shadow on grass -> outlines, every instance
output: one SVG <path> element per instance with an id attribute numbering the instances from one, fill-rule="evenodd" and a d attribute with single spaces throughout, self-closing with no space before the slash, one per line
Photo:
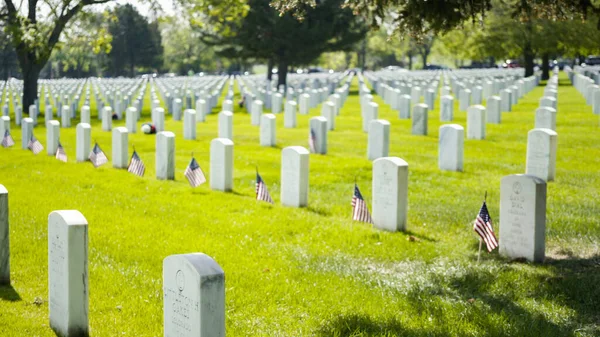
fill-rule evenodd
<path id="1" fill-rule="evenodd" d="M 394 317 L 383 321 L 377 320 L 365 315 L 353 314 L 349 315 L 341 315 L 322 326 L 316 333 L 317 336 L 328 337 L 337 336 L 341 337 L 374 336 L 412 336 L 416 337 L 427 336 L 447 336 L 444 334 L 428 331 L 416 331 L 406 327 Z"/>
<path id="2" fill-rule="evenodd" d="M 531 287 L 523 289 L 513 286 L 506 287 L 507 277 L 513 278 L 515 270 L 511 268 L 506 269 L 506 275 L 489 271 L 472 269 L 461 275 L 448 280 L 436 282 L 435 292 L 427 294 L 415 290 L 409 293 L 408 297 L 416 311 L 439 317 L 444 315 L 444 311 L 428 304 L 436 301 L 423 301 L 426 297 L 457 298 L 464 303 L 471 303 L 464 318 L 484 328 L 489 336 L 513 335 L 528 336 L 600 336 L 600 271 L 600 254 L 589 258 L 569 258 L 558 260 L 548 259 L 545 264 L 552 275 L 519 270 L 518 278 L 530 279 Z M 523 305 L 523 301 L 532 301 L 539 304 L 550 303 L 546 305 L 567 307 L 575 312 L 573 318 L 558 324 L 548 319 L 554 315 L 543 312 L 543 307 L 536 305 L 538 311 L 533 311 Z M 498 321 L 510 321 L 510 330 Z M 503 287 L 503 291 L 498 291 L 499 286 Z M 496 254 L 495 258 L 503 259 Z M 520 261 L 510 261 L 515 264 Z"/>
<path id="3" fill-rule="evenodd" d="M 311 206 L 306 207 L 306 208 L 309 212 L 317 214 L 323 216 L 329 216 L 330 214 L 330 213 L 327 209 L 323 208 L 322 208 Z"/>
<path id="4" fill-rule="evenodd" d="M 17 292 L 12 286 L 13 285 L 0 285 L 0 299 L 13 302 L 20 301 L 22 300 L 20 296 Z"/>
<path id="5" fill-rule="evenodd" d="M 410 238 L 411 236 L 417 238 L 419 240 L 430 242 L 438 242 L 438 240 L 434 239 L 431 238 L 422 234 L 418 234 L 412 231 L 408 230 L 404 231 L 406 232 L 402 232 Z"/>

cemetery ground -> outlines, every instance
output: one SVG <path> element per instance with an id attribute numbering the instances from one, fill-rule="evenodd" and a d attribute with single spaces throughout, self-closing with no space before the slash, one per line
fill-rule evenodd
<path id="1" fill-rule="evenodd" d="M 486 140 L 465 140 L 464 173 L 438 170 L 438 136 L 440 99 L 429 115 L 429 136 L 411 136 L 411 120 L 402 120 L 376 95 L 374 101 L 380 104 L 379 117 L 391 122 L 390 153 L 409 163 L 409 204 L 407 232 L 390 233 L 351 220 L 351 201 L 355 179 L 370 207 L 372 163 L 366 159 L 367 134 L 362 132 L 356 78 L 349 97 L 328 136 L 328 155 L 310 155 L 309 206 L 301 209 L 281 206 L 279 195 L 281 148 L 293 145 L 307 146 L 309 116 L 297 115 L 298 128 L 283 129 L 283 115 L 277 115 L 277 148 L 259 147 L 259 128 L 250 124 L 250 116 L 235 104 L 234 125 L 234 189 L 232 193 L 212 192 L 207 183 L 192 190 L 182 174 L 193 153 L 208 178 L 210 140 L 217 137 L 217 107 L 204 123 L 198 123 L 198 140 L 183 140 L 183 124 L 167 116 L 166 129 L 176 133 L 176 181 L 160 181 L 155 178 L 155 135 L 129 134 L 130 154 L 132 144 L 147 167 L 144 179 L 112 167 L 110 162 L 96 170 L 90 163 L 75 163 L 75 128 L 60 129 L 60 140 L 70 160 L 66 164 L 42 153 L 36 156 L 20 149 L 20 129 L 11 124 L 17 147 L 0 150 L 0 181 L 10 192 L 11 287 L 0 287 L 0 336 L 54 336 L 48 322 L 47 219 L 51 210 L 78 209 L 89 222 L 89 317 L 91 336 L 158 336 L 163 334 L 162 260 L 170 254 L 201 252 L 213 257 L 225 271 L 227 335 L 231 336 L 600 336 L 600 150 L 598 118 L 561 73 L 557 114 L 558 151 L 556 181 L 548 183 L 545 264 L 535 264 L 509 260 L 483 251 L 480 264 L 477 260 L 478 240 L 472 226 L 485 192 L 497 235 L 501 177 L 524 172 L 528 131 L 534 128 L 535 111 L 544 89 L 538 86 L 502 117 L 502 124 L 487 124 Z M 92 99 L 92 135 L 111 160 L 111 132 L 102 132 Z M 276 204 L 255 201 L 256 166 Z M 455 123 L 466 126 L 466 114 L 455 99 Z M 33 133 L 45 144 L 44 115 Z M 149 94 L 141 120 L 149 120 Z M 311 116 L 320 115 L 320 106 L 311 110 Z M 114 126 L 123 126 L 125 121 L 115 121 Z"/>

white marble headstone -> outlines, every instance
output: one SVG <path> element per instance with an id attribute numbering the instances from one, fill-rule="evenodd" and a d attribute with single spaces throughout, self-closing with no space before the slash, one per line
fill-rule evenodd
<path id="1" fill-rule="evenodd" d="M 379 158 L 383 157 L 387 157 L 389 152 L 390 132 L 390 124 L 387 120 L 377 119 L 373 119 L 370 123 L 369 128 L 368 139 L 367 158 L 372 161 Z"/>
<path id="2" fill-rule="evenodd" d="M 421 103 L 413 106 L 412 113 L 413 114 L 412 119 L 412 135 L 427 135 L 428 131 L 428 105 Z"/>
<path id="3" fill-rule="evenodd" d="M 296 126 L 296 117 L 297 103 L 294 101 L 287 100 L 285 105 L 284 114 L 284 127 L 287 128 L 295 128 Z"/>
<path id="4" fill-rule="evenodd" d="M 257 126 L 259 126 L 261 121 L 261 117 L 263 112 L 263 102 L 259 100 L 255 100 L 252 104 L 251 115 L 251 124 Z"/>
<path id="5" fill-rule="evenodd" d="M 535 128 L 543 128 L 550 129 L 556 131 L 556 114 L 557 114 L 555 109 L 550 107 L 541 107 L 536 109 L 535 120 Z"/>
<path id="6" fill-rule="evenodd" d="M 112 129 L 112 113 L 113 115 L 112 108 L 109 106 L 105 106 L 102 111 L 102 130 L 105 131 L 111 131 Z"/>
<path id="7" fill-rule="evenodd" d="M 501 98 L 495 95 L 488 98 L 486 104 L 487 102 L 486 112 L 487 110 L 487 122 L 493 124 L 500 124 L 501 122 L 502 111 L 501 110 Z"/>
<path id="8" fill-rule="evenodd" d="M 62 210 L 50 213 L 48 220 L 48 288 L 49 292 L 48 299 L 50 326 L 59 336 L 88 336 L 89 332 L 88 323 L 88 302 L 89 294 L 88 271 L 88 224 L 86 218 L 77 210 Z"/>
<path id="9" fill-rule="evenodd" d="M 91 149 L 91 126 L 86 123 L 79 123 L 76 128 L 76 161 L 81 162 L 88 161 Z"/>
<path id="10" fill-rule="evenodd" d="M 224 110 L 219 113 L 218 120 L 219 126 L 218 138 L 225 138 L 233 140 L 233 112 L 226 110 Z"/>
<path id="11" fill-rule="evenodd" d="M 322 118 L 323 116 L 327 121 L 328 130 L 334 130 L 335 128 L 335 119 L 337 114 L 336 113 L 335 105 L 333 102 L 327 101 L 322 104 L 321 114 Z"/>
<path id="12" fill-rule="evenodd" d="M 51 156 L 55 156 L 58 148 L 58 144 L 60 135 L 60 124 L 57 120 L 48 121 L 46 128 L 46 146 L 47 154 Z"/>
<path id="13" fill-rule="evenodd" d="M 0 285 L 10 285 L 10 259 L 9 238 L 10 234 L 9 228 L 8 191 L 4 186 L 0 184 Z"/>
<path id="14" fill-rule="evenodd" d="M 535 262 L 543 262 L 545 258 L 546 199 L 547 185 L 542 179 L 529 175 L 517 174 L 506 176 L 501 180 L 499 247 L 500 254 L 514 259 L 523 258 Z"/>
<path id="15" fill-rule="evenodd" d="M 221 267 L 210 256 L 200 253 L 167 256 L 163 261 L 163 303 L 164 337 L 225 337 L 225 275 Z"/>
<path id="16" fill-rule="evenodd" d="M 195 140 L 196 138 L 196 124 L 197 110 L 191 109 L 186 109 L 183 114 L 184 116 L 183 127 L 183 131 L 184 139 L 189 140 Z"/>
<path id="17" fill-rule="evenodd" d="M 550 129 L 534 129 L 529 131 L 528 135 L 526 167 L 526 174 L 535 176 L 545 181 L 553 181 L 555 177 L 557 144 L 557 133 Z"/>
<path id="18" fill-rule="evenodd" d="M 467 109 L 467 139 L 476 139 L 480 140 L 485 139 L 486 125 L 486 110 L 484 106 L 480 105 L 473 105 Z"/>
<path id="19" fill-rule="evenodd" d="M 406 231 L 407 217 L 408 177 L 408 164 L 403 160 L 397 157 L 384 157 L 375 160 L 373 163 L 372 184 L 373 201 L 372 206 L 373 210 L 372 215 L 372 219 L 375 227 L 381 229 L 392 231 Z"/>
<path id="20" fill-rule="evenodd" d="M 451 121 L 453 120 L 454 110 L 454 98 L 449 95 L 445 95 L 441 97 L 440 119 L 440 121 L 444 122 L 445 121 Z"/>
<path id="21" fill-rule="evenodd" d="M 316 117 L 312 117 L 309 122 L 309 137 L 311 137 L 314 132 L 315 152 L 312 153 L 323 154 L 327 154 L 327 138 L 328 134 L 327 119 L 321 115 Z M 313 149 L 308 149 L 311 151 Z"/>
<path id="22" fill-rule="evenodd" d="M 438 162 L 440 170 L 455 171 L 463 171 L 464 137 L 464 129 L 461 125 L 455 124 L 448 124 L 446 125 L 442 125 L 439 130 L 439 153 Z"/>
<path id="23" fill-rule="evenodd" d="M 261 116 L 260 131 L 260 145 L 267 147 L 272 147 L 276 145 L 276 116 L 273 114 L 265 114 Z"/>
<path id="24" fill-rule="evenodd" d="M 33 119 L 29 117 L 25 117 L 27 118 L 23 118 L 21 126 L 22 134 L 21 132 L 22 142 L 22 149 L 27 150 L 28 150 L 28 145 L 30 140 L 33 133 L 33 129 L 34 123 Z"/>
<path id="25" fill-rule="evenodd" d="M 156 178 L 160 180 L 174 180 L 175 168 L 175 134 L 169 131 L 157 132 L 156 139 Z"/>
<path id="26" fill-rule="evenodd" d="M 304 207 L 308 205 L 309 170 L 309 151 L 303 147 L 299 146 L 291 146 L 283 149 L 281 163 L 281 203 L 286 206 L 299 207 Z"/>
<path id="27" fill-rule="evenodd" d="M 138 110 L 134 107 L 130 107 L 126 109 L 126 126 L 127 130 L 131 133 L 136 133 L 137 131 Z"/>
<path id="28" fill-rule="evenodd" d="M 234 144 L 230 139 L 224 138 L 216 138 L 211 141 L 210 150 L 210 183 L 211 189 L 221 191 L 233 191 L 233 152 Z"/>
<path id="29" fill-rule="evenodd" d="M 399 118 L 402 119 L 410 119 L 411 115 L 411 96 L 407 94 L 404 94 L 399 96 Z"/>
<path id="30" fill-rule="evenodd" d="M 126 169 L 128 166 L 128 132 L 127 128 L 123 127 L 117 127 L 112 130 L 112 157 L 113 167 L 116 168 Z"/>

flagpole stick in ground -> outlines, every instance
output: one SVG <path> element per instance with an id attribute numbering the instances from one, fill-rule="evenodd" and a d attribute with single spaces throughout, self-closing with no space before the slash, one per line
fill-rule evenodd
<path id="1" fill-rule="evenodd" d="M 479 244 L 478 257 L 477 262 L 479 263 L 480 261 L 482 246 L 483 239 L 480 236 L 479 240 Z M 484 198 L 484 203 L 486 202 L 487 196 L 487 191 L 485 191 Z"/>

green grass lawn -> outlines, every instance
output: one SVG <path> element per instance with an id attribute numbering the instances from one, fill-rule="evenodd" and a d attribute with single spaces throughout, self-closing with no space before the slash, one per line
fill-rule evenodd
<path id="1" fill-rule="evenodd" d="M 486 190 L 488 205 L 497 233 L 500 178 L 525 171 L 527 132 L 534 127 L 534 115 L 544 87 L 538 87 L 523 98 L 511 113 L 503 113 L 502 125 L 487 125 L 487 140 L 465 140 L 464 172 L 441 172 L 438 168 L 439 99 L 429 117 L 429 136 L 411 136 L 411 120 L 402 120 L 376 95 L 381 118 L 391 121 L 390 154 L 409 163 L 409 207 L 407 233 L 388 233 L 350 219 L 354 177 L 370 206 L 372 163 L 366 159 L 367 135 L 362 132 L 356 78 L 350 95 L 328 139 L 329 155 L 310 155 L 309 207 L 298 209 L 279 205 L 281 148 L 293 145 L 307 146 L 308 116 L 298 115 L 297 129 L 283 129 L 283 115 L 277 115 L 277 148 L 259 147 L 259 128 L 250 125 L 250 116 L 236 106 L 234 118 L 234 192 L 230 193 L 212 192 L 207 184 L 192 190 L 182 174 L 193 152 L 208 178 L 210 140 L 217 137 L 217 114 L 209 115 L 206 122 L 198 125 L 196 141 L 183 140 L 183 123 L 167 119 L 166 128 L 176 134 L 176 181 L 158 181 L 155 177 L 154 136 L 137 133 L 128 136 L 147 168 L 144 179 L 107 165 L 96 169 L 89 163 L 75 163 L 75 128 L 61 129 L 61 141 L 70 159 L 66 164 L 44 154 L 36 155 L 20 149 L 20 128 L 11 125 L 17 146 L 0 150 L 0 182 L 9 190 L 12 287 L 0 287 L 0 336 L 53 336 L 48 323 L 47 246 L 47 216 L 52 210 L 73 209 L 81 211 L 89 222 L 90 331 L 93 336 L 162 336 L 162 259 L 171 254 L 203 252 L 217 260 L 226 274 L 226 327 L 228 336 L 600 336 L 600 133 L 599 120 L 581 96 L 561 74 L 557 117 L 558 151 L 556 181 L 548 184 L 545 264 L 514 263 L 494 254 L 483 253 L 481 264 L 477 262 L 478 240 L 471 227 Z M 254 200 L 255 165 L 259 170 L 275 201 L 275 206 Z M 111 159 L 111 132 L 102 132 L 92 105 L 93 136 Z M 466 112 L 459 112 L 456 99 L 455 122 L 466 127 Z M 45 144 L 45 128 L 40 124 L 33 132 Z M 311 110 L 311 117 L 319 114 L 320 106 Z M 145 110 L 142 119 L 149 120 L 150 112 Z M 43 304 L 33 303 L 39 296 Z"/>

